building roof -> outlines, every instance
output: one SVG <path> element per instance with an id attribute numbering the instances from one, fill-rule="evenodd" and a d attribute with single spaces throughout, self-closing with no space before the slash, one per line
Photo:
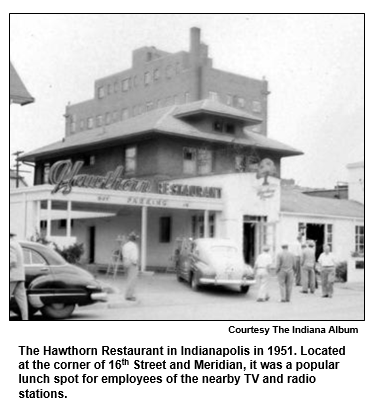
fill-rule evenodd
<path id="1" fill-rule="evenodd" d="M 225 134 L 217 134 L 199 130 L 196 126 L 184 120 L 180 117 L 181 106 L 173 106 L 164 108 L 153 110 L 139 116 L 133 117 L 127 120 L 115 123 L 108 126 L 101 127 L 71 135 L 58 142 L 43 147 L 23 155 L 21 158 L 24 161 L 33 161 L 37 158 L 60 154 L 71 151 L 76 151 L 80 149 L 84 149 L 88 146 L 92 147 L 128 141 L 142 134 L 157 133 L 178 137 L 207 141 L 226 144 L 236 144 L 244 146 L 254 146 L 259 149 L 263 149 L 277 151 L 283 156 L 301 155 L 302 152 L 282 143 L 250 131 L 245 131 L 245 136 L 237 136 Z M 213 111 L 218 115 L 223 108 L 222 106 L 218 106 L 213 110 L 212 104 L 207 104 L 212 112 Z M 247 114 L 231 107 L 229 111 L 235 110 L 244 116 Z M 195 103 L 189 103 L 192 105 L 191 109 L 195 112 Z M 188 104 L 183 109 L 188 110 Z"/>
<path id="2" fill-rule="evenodd" d="M 9 75 L 10 85 L 9 83 L 10 100 L 11 102 L 19 104 L 23 106 L 24 105 L 34 102 L 34 99 L 28 91 L 17 72 L 10 61 Z"/>
<path id="3" fill-rule="evenodd" d="M 194 102 L 177 106 L 174 115 L 177 117 L 183 117 L 199 115 L 203 114 L 216 115 L 222 117 L 233 118 L 240 121 L 245 122 L 252 124 L 260 124 L 263 120 L 259 117 L 250 114 L 246 112 L 224 104 L 214 101 L 207 99 Z"/>
<path id="4" fill-rule="evenodd" d="M 347 168 L 351 169 L 349 168 L 357 168 L 364 167 L 364 161 L 358 161 L 360 162 L 356 162 L 348 164 L 347 167 Z"/>
<path id="5" fill-rule="evenodd" d="M 281 212 L 291 214 L 300 214 L 318 216 L 343 217 L 360 218 L 364 218 L 364 205 L 355 201 L 349 200 L 311 196 L 304 194 L 297 190 L 293 190 L 285 188 L 282 188 L 281 193 Z"/>

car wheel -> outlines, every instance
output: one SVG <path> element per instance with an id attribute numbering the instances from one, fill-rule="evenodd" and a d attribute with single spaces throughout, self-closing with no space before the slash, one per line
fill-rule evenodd
<path id="1" fill-rule="evenodd" d="M 240 287 L 240 291 L 242 294 L 246 294 L 249 290 L 250 286 L 242 286 Z"/>
<path id="2" fill-rule="evenodd" d="M 184 281 L 183 280 L 183 277 L 182 279 L 181 275 L 178 274 L 177 276 L 177 280 L 180 282 Z"/>
<path id="3" fill-rule="evenodd" d="M 45 316 L 52 319 L 61 319 L 68 318 L 73 312 L 75 308 L 75 304 L 54 303 L 49 305 L 44 306 L 41 310 L 41 313 Z"/>
<path id="4" fill-rule="evenodd" d="M 199 285 L 197 277 L 195 273 L 192 273 L 191 276 L 190 282 L 192 290 L 197 291 L 199 289 Z"/>

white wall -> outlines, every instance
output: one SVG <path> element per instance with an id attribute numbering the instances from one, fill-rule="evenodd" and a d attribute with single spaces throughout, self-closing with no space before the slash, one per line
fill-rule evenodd
<path id="1" fill-rule="evenodd" d="M 364 204 L 364 163 L 359 164 L 353 164 L 348 166 L 348 171 L 349 199 L 354 200 Z"/>

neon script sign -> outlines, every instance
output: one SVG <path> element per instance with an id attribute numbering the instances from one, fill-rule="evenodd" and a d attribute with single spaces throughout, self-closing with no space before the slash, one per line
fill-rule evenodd
<path id="1" fill-rule="evenodd" d="M 49 174 L 49 183 L 55 186 L 52 192 L 53 194 L 60 191 L 64 194 L 69 194 L 73 187 L 79 187 L 106 190 L 113 190 L 130 192 L 151 193 L 152 183 L 148 180 L 143 180 L 123 178 L 122 175 L 124 168 L 123 166 L 118 166 L 115 171 L 110 171 L 104 176 L 79 173 L 84 164 L 84 161 L 78 161 L 74 164 L 69 160 L 59 161 L 52 165 Z M 161 182 L 157 185 L 155 193 L 169 195 L 196 197 L 221 198 L 221 189 L 214 187 L 207 187 L 173 184 Z"/>

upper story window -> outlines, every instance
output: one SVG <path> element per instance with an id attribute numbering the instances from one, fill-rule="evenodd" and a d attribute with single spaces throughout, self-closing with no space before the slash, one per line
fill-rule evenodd
<path id="1" fill-rule="evenodd" d="M 228 94 L 227 97 L 226 103 L 228 106 L 232 106 L 233 104 L 233 96 Z"/>
<path id="2" fill-rule="evenodd" d="M 105 95 L 105 90 L 103 86 L 100 86 L 98 89 L 98 98 L 100 99 L 104 97 Z"/>
<path id="3" fill-rule="evenodd" d="M 148 86 L 151 82 L 151 77 L 150 72 L 145 72 L 144 77 L 144 82 L 145 86 Z"/>
<path id="4" fill-rule="evenodd" d="M 85 120 L 83 119 L 80 120 L 80 126 L 79 124 L 80 131 L 83 131 L 85 127 Z"/>
<path id="5" fill-rule="evenodd" d="M 44 184 L 48 184 L 49 182 L 50 164 L 49 163 L 45 163 L 43 169 L 43 182 Z"/>
<path id="6" fill-rule="evenodd" d="M 159 69 L 155 69 L 154 72 L 153 77 L 154 75 L 154 81 L 156 81 L 160 79 L 160 71 Z"/>
<path id="7" fill-rule="evenodd" d="M 234 124 L 230 123 L 226 123 L 225 126 L 225 132 L 229 134 L 235 134 L 236 130 L 236 128 Z"/>
<path id="8" fill-rule="evenodd" d="M 102 115 L 98 115 L 96 118 L 96 125 L 97 127 L 101 127 L 103 124 L 103 117 Z"/>
<path id="9" fill-rule="evenodd" d="M 197 173 L 202 175 L 207 174 L 212 172 L 212 151 L 208 149 L 200 149 L 185 147 L 183 150 L 183 170 L 184 174 L 197 174 Z"/>
<path id="10" fill-rule="evenodd" d="M 129 90 L 130 88 L 130 80 L 128 77 L 126 80 L 125 78 L 122 82 L 122 91 L 125 92 Z"/>
<path id="11" fill-rule="evenodd" d="M 237 106 L 240 108 L 245 108 L 246 103 L 244 98 L 242 97 L 238 97 L 237 100 Z"/>
<path id="12" fill-rule="evenodd" d="M 214 120 L 213 126 L 213 130 L 219 132 L 223 132 L 223 121 L 221 120 L 216 120 L 215 122 Z"/>
<path id="13" fill-rule="evenodd" d="M 218 93 L 213 91 L 209 91 L 209 99 L 213 101 L 217 101 L 215 102 L 219 101 L 219 97 Z"/>
<path id="14" fill-rule="evenodd" d="M 235 158 L 235 168 L 236 172 L 246 172 L 246 157 L 243 155 L 236 155 Z"/>
<path id="15" fill-rule="evenodd" d="M 137 148 L 135 147 L 127 147 L 125 151 L 125 172 L 128 173 L 134 173 L 136 172 L 137 154 Z"/>
<path id="16" fill-rule="evenodd" d="M 261 113 L 262 111 L 262 107 L 261 102 L 257 101 L 253 101 L 252 106 L 252 108 L 253 112 L 257 113 Z"/>
<path id="17" fill-rule="evenodd" d="M 87 119 L 87 127 L 88 129 L 92 129 L 94 125 L 94 119 L 91 117 Z"/>
<path id="18" fill-rule="evenodd" d="M 355 226 L 355 251 L 360 254 L 364 254 L 365 250 L 365 226 Z"/>
<path id="19" fill-rule="evenodd" d="M 122 120 L 127 120 L 129 117 L 129 109 L 125 108 L 127 109 L 123 109 L 122 112 Z"/>

